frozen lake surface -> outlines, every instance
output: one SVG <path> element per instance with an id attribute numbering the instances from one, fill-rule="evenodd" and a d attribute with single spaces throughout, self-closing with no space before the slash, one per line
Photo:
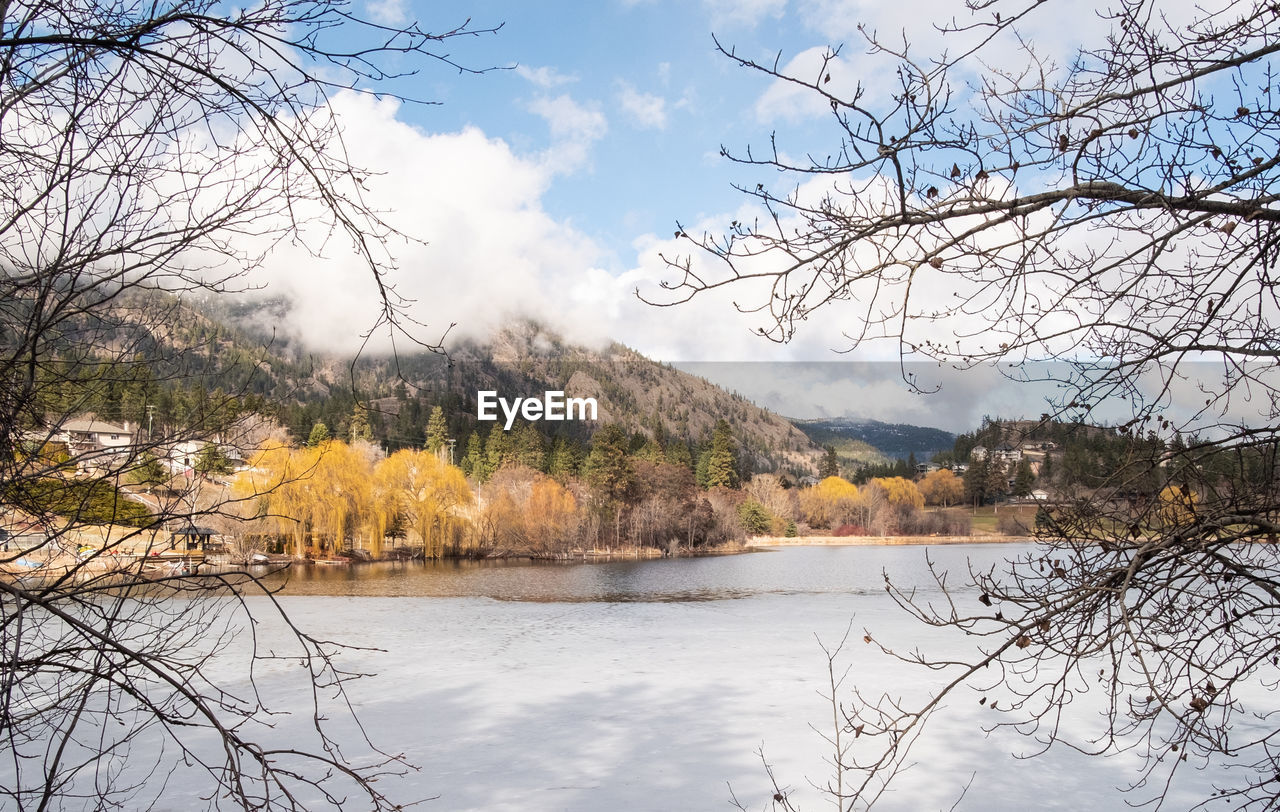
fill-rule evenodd
<path id="1" fill-rule="evenodd" d="M 903 616 L 883 592 L 883 570 L 899 581 L 926 584 L 925 553 L 960 575 L 970 558 L 980 566 L 1026 550 L 1022 546 L 792 548 L 741 556 L 573 565 L 458 564 L 315 568 L 293 574 L 282 601 L 300 624 L 331 638 L 382 649 L 359 657 L 361 667 L 378 675 L 353 686 L 359 712 L 375 743 L 421 767 L 394 787 L 403 798 L 438 797 L 427 808 L 462 810 L 730 809 L 731 792 L 749 809 L 767 809 L 773 793 L 757 753 L 761 748 L 795 801 L 806 810 L 831 807 L 811 785 L 830 780 L 829 749 L 812 728 L 831 718 L 824 699 L 826 660 L 818 640 L 833 644 L 854 627 L 841 662 L 852 669 L 850 679 L 872 690 L 921 695 L 931 690 L 930 675 L 901 667 L 862 642 L 863 629 L 901 649 L 964 645 L 924 631 Z M 904 810 L 949 809 L 973 778 L 960 809 L 1067 809 L 1124 807 L 1114 788 L 1134 779 L 1133 763 L 1118 759 L 1086 759 L 1063 750 L 1031 761 L 1013 758 L 1035 744 L 1008 732 L 984 735 L 992 713 L 964 692 L 934 724 L 910 769 L 877 808 Z"/>
<path id="2" fill-rule="evenodd" d="M 901 583 L 928 584 L 925 554 L 952 570 L 957 584 L 969 558 L 983 567 L 1028 549 L 1018 544 L 936 547 L 813 547 L 697 559 L 557 565 L 451 563 L 316 567 L 293 572 L 279 600 L 297 624 L 319 637 L 375 649 L 343 654 L 343 664 L 374 675 L 352 683 L 349 691 L 367 733 L 385 753 L 402 753 L 417 771 L 380 781 L 380 788 L 398 802 L 435 798 L 420 808 L 446 810 L 729 810 L 734 796 L 750 810 L 770 809 L 773 790 L 760 761 L 761 748 L 796 805 L 806 811 L 832 808 L 812 785 L 830 781 L 829 748 L 812 726 L 830 725 L 825 656 L 818 640 L 834 645 L 853 627 L 840 663 L 864 692 L 923 697 L 936 688 L 938 676 L 902 666 L 863 642 L 864 629 L 894 648 L 960 653 L 970 643 L 923 630 L 885 595 L 882 570 Z M 949 810 L 968 786 L 959 810 L 1126 808 L 1115 788 L 1136 778 L 1133 760 L 1084 758 L 1063 749 L 1029 761 L 1014 758 L 1036 744 L 1007 731 L 984 735 L 996 712 L 978 704 L 978 694 L 962 690 L 933 726 L 877 810 Z M 310 727 L 305 680 L 295 664 L 280 660 L 258 668 L 259 685 L 268 697 L 296 713 L 274 717 L 271 738 L 304 740 Z M 159 809 L 186 810 L 207 805 L 176 776 L 162 791 Z M 283 646 L 282 629 L 265 622 L 257 631 L 263 647 Z M 220 667 L 223 678 L 243 686 L 243 665 L 230 656 Z M 1192 796 L 1175 786 L 1169 808 L 1188 808 Z M 1187 772 L 1190 790 L 1206 785 L 1204 773 Z M 347 755 L 361 753 L 354 736 Z M 262 597 L 257 615 L 270 615 Z"/>

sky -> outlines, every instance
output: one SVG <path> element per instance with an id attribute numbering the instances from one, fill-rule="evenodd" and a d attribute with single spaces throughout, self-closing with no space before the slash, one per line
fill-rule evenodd
<path id="1" fill-rule="evenodd" d="M 791 417 L 852 416 L 939 426 L 957 431 L 973 428 L 984 414 L 1014 417 L 1040 414 L 1046 389 L 1012 391 L 998 374 L 949 375 L 943 394 L 914 395 L 899 378 L 896 344 L 874 345 L 850 359 L 842 355 L 851 326 L 836 307 L 809 321 L 791 342 L 781 346 L 752 334 L 766 322 L 734 306 L 749 290 L 714 291 L 679 307 L 652 307 L 636 296 L 662 298 L 661 282 L 678 278 L 662 259 L 689 253 L 674 232 L 719 233 L 755 213 L 733 184 L 778 183 L 777 174 L 732 163 L 720 153 L 767 145 L 773 132 L 793 150 L 819 150 L 837 145 L 828 110 L 783 83 L 741 67 L 716 50 L 715 43 L 795 75 L 810 75 L 826 47 L 842 48 L 832 70 L 832 88 L 851 88 L 860 80 L 872 95 L 881 92 L 885 61 L 869 57 L 861 29 L 906 38 L 920 54 L 961 44 L 954 36 L 945 42 L 934 27 L 965 11 L 957 0 L 679 0 L 600 0 L 596 2 L 416 2 L 408 0 L 355 1 L 366 16 L 393 26 L 417 20 L 428 30 L 500 26 L 496 34 L 451 40 L 442 46 L 453 61 L 484 72 L 466 73 L 432 63 L 386 88 L 419 103 L 341 93 L 332 99 L 352 161 L 371 170 L 366 198 L 395 227 L 421 241 L 388 244 L 398 266 L 390 278 L 429 340 L 454 323 L 450 339 L 483 338 L 514 318 L 532 318 L 583 344 L 617 340 L 659 361 L 700 366 L 711 378 Z M 352 351 L 375 318 L 376 302 L 355 258 L 333 248 L 320 257 L 284 245 L 268 260 L 266 293 L 291 299 L 290 325 L 318 350 Z M 1021 30 L 1048 55 L 1066 60 L 1077 43 L 1102 31 L 1102 22 L 1073 4 L 1048 4 Z M 742 363 L 808 363 L 789 383 L 762 384 L 760 369 Z M 847 360 L 874 363 L 860 367 L 841 366 Z"/>

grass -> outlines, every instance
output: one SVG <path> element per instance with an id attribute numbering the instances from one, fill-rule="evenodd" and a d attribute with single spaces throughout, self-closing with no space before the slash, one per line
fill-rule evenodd
<path id="1" fill-rule="evenodd" d="M 1028 527 L 1032 527 L 1037 509 L 1035 504 L 1002 504 L 997 506 L 985 505 L 975 509 L 971 507 L 958 506 L 953 509 L 963 510 L 971 516 L 972 530 L 975 534 L 986 533 L 997 533 L 998 522 L 1002 516 L 1016 515 L 1021 519 L 1022 523 Z"/>

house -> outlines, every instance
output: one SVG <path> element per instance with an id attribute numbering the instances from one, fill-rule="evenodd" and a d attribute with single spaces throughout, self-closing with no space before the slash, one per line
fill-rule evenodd
<path id="1" fill-rule="evenodd" d="M 56 426 L 50 434 L 51 438 L 65 445 L 69 456 L 80 470 L 106 469 L 131 454 L 136 440 L 135 431 L 129 422 L 121 425 L 102 420 L 91 414 L 68 418 Z"/>
<path id="2" fill-rule="evenodd" d="M 1006 443 L 995 448 L 992 452 L 992 457 L 1007 465 L 1018 463 L 1022 457 L 1022 453 L 1020 449 Z"/>
<path id="3" fill-rule="evenodd" d="M 135 438 L 133 430 L 128 422 L 123 425 L 118 425 L 99 419 L 91 414 L 69 419 L 59 425 L 55 437 L 66 445 L 72 454 L 109 450 L 126 449 L 134 444 Z"/>

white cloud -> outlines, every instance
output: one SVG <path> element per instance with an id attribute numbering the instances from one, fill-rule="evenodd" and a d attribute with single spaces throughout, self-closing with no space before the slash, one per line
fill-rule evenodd
<path id="1" fill-rule="evenodd" d="M 561 73 L 554 68 L 546 66 L 534 68 L 524 65 L 518 65 L 515 69 L 515 73 L 540 88 L 549 89 L 578 81 L 578 76 Z"/>
<path id="2" fill-rule="evenodd" d="M 375 0 L 367 5 L 368 12 L 372 20 L 383 25 L 402 25 L 408 21 L 408 16 L 406 4 L 406 0 Z"/>
<path id="3" fill-rule="evenodd" d="M 393 227 L 422 242 L 391 240 L 386 245 L 399 266 L 386 279 L 408 301 L 407 315 L 427 326 L 415 332 L 421 338 L 435 340 L 450 323 L 458 323 L 454 336 L 484 338 L 514 317 L 539 318 L 577 340 L 594 341 L 607 336 L 609 325 L 602 317 L 616 293 L 609 286 L 610 277 L 593 265 L 602 252 L 590 239 L 545 213 L 540 201 L 553 176 L 544 162 L 515 155 L 507 144 L 471 127 L 455 133 L 429 134 L 399 121 L 397 103 L 342 93 L 333 102 L 353 163 L 376 172 L 364 182 L 365 198 Z M 376 322 L 380 304 L 367 267 L 335 237 L 326 244 L 323 222 L 304 228 L 301 241 L 277 245 L 254 280 L 268 283 L 264 295 L 287 297 L 293 304 L 284 326 L 311 347 L 352 352 L 359 336 Z M 386 336 L 377 336 L 371 349 L 387 349 Z"/>
<path id="4" fill-rule="evenodd" d="M 547 121 L 553 141 L 552 145 L 543 155 L 543 162 L 551 171 L 559 173 L 573 172 L 589 163 L 591 147 L 608 132 L 607 118 L 599 111 L 582 106 L 565 93 L 555 97 L 539 97 L 529 104 L 529 110 Z"/>
<path id="5" fill-rule="evenodd" d="M 638 91 L 627 82 L 619 82 L 618 103 L 633 121 L 642 128 L 665 130 L 667 122 L 666 103 L 664 97 Z"/>
<path id="6" fill-rule="evenodd" d="M 810 89 L 784 79 L 774 79 L 759 98 L 754 107 L 757 119 L 763 123 L 771 124 L 781 121 L 795 122 L 830 114 L 832 108 L 826 98 Z M 827 59 L 828 49 L 822 46 L 807 49 L 796 55 L 781 69 L 781 73 L 804 82 L 820 84 L 825 91 L 844 99 L 851 99 L 857 85 L 857 79 L 847 60 L 839 56 Z"/>
<path id="7" fill-rule="evenodd" d="M 711 18 L 712 29 L 717 30 L 732 27 L 754 27 L 766 18 L 782 18 L 786 8 L 786 0 L 704 0 L 704 5 Z"/>

